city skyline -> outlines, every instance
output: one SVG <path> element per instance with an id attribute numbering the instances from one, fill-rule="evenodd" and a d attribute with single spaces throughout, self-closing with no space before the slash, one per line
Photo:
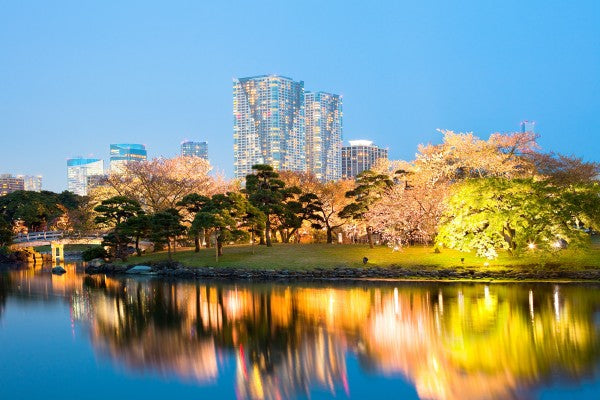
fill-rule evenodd
<path id="1" fill-rule="evenodd" d="M 143 8 L 121 5 L 116 16 L 114 6 L 59 3 L 6 4 L 5 22 L 0 28 L 4 57 L 0 72 L 5 78 L 0 96 L 0 130 L 4 144 L 0 148 L 0 172 L 44 176 L 44 189 L 59 191 L 65 189 L 64 162 L 74 155 L 106 159 L 106 145 L 123 141 L 147 144 L 149 158 L 176 156 L 183 134 L 211 142 L 210 160 L 215 169 L 233 178 L 231 119 L 231 78 L 269 73 L 302 78 L 312 88 L 344 96 L 344 137 L 367 138 L 390 150 L 389 159 L 412 159 L 419 143 L 440 143 L 438 128 L 473 133 L 484 138 L 494 132 L 520 131 L 520 121 L 533 120 L 543 149 L 599 161 L 600 143 L 595 139 L 600 126 L 600 83 L 596 71 L 600 69 L 599 19 L 600 4 L 589 0 L 573 5 L 510 1 L 492 5 L 473 1 L 459 10 L 449 4 L 378 3 L 367 10 L 359 5 L 336 2 L 321 5 L 318 13 L 309 15 L 289 4 L 227 6 L 174 3 L 168 5 L 148 4 Z M 270 43 L 266 46 L 240 46 L 241 36 L 250 43 Z M 333 46 L 324 37 L 336 38 L 339 45 Z M 270 24 L 252 23 L 261 18 L 269 19 Z"/>

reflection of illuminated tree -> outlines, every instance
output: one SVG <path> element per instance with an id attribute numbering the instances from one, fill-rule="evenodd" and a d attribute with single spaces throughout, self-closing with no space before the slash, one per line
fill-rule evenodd
<path id="1" fill-rule="evenodd" d="M 346 376 L 346 353 L 357 352 L 363 368 L 388 375 L 401 374 L 413 382 L 420 396 L 426 398 L 499 398 L 522 397 L 547 380 L 560 377 L 568 381 L 577 380 L 592 372 L 600 357 L 600 333 L 594 319 L 600 311 L 600 293 L 581 286 L 560 285 L 404 284 L 397 289 L 383 284 L 379 287 L 300 287 L 280 285 L 236 286 L 232 285 L 111 279 L 99 276 L 83 278 L 71 273 L 69 278 L 42 277 L 27 271 L 17 271 L 7 280 L 0 275 L 0 305 L 9 295 L 63 294 L 71 303 L 74 317 L 89 320 L 91 337 L 96 349 L 119 365 L 135 371 L 149 371 L 196 382 L 215 381 L 224 351 L 236 359 L 236 392 L 240 398 L 285 398 L 309 395 L 314 388 L 326 388 L 333 392 L 351 387 Z"/>
<path id="2" fill-rule="evenodd" d="M 592 367 L 600 356 L 598 337 L 591 318 L 594 307 L 598 307 L 600 297 L 587 302 L 587 307 L 578 301 L 577 311 L 571 304 L 571 296 L 564 296 L 561 304 L 552 301 L 555 297 L 552 290 L 538 289 L 532 291 L 533 307 L 528 306 L 527 290 L 521 287 L 505 286 L 482 287 L 478 285 L 459 288 L 452 286 L 437 293 L 414 293 L 403 291 L 387 298 L 382 307 L 371 319 L 365 337 L 367 341 L 364 357 L 370 365 L 388 373 L 399 372 L 413 380 L 420 395 L 427 398 L 482 398 L 511 397 L 556 373 L 571 378 L 578 378 Z"/>
<path id="3" fill-rule="evenodd" d="M 289 290 L 241 290 L 210 285 L 190 285 L 153 282 L 145 285 L 151 287 L 143 289 L 134 281 L 124 281 L 116 285 L 107 285 L 92 297 L 95 301 L 92 333 L 95 344 L 105 353 L 136 370 L 152 369 L 164 374 L 169 369 L 185 379 L 185 371 L 197 368 L 199 363 L 204 365 L 203 371 L 217 372 L 215 346 L 236 352 L 239 371 L 253 371 L 249 374 L 238 374 L 238 392 L 244 396 L 254 397 L 259 387 L 263 397 L 270 398 L 279 396 L 288 397 L 307 392 L 314 383 L 334 390 L 334 382 L 345 382 L 344 341 L 313 324 L 301 320 Z M 190 363 L 186 369 L 181 366 L 184 362 Z M 206 367 L 207 360 L 215 368 Z M 196 380 L 202 381 L 201 376 L 196 376 Z M 196 351 L 194 357 L 189 353 Z"/>

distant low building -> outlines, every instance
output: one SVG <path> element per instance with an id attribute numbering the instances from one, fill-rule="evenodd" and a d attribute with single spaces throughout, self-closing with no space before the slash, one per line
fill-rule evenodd
<path id="1" fill-rule="evenodd" d="M 42 189 L 42 176 L 40 175 L 19 175 L 16 177 L 23 178 L 24 182 L 24 190 L 29 191 L 33 191 L 40 192 Z"/>
<path id="2" fill-rule="evenodd" d="M 23 177 L 19 177 L 9 174 L 0 174 L 0 196 L 1 196 L 17 191 L 21 190 L 25 190 L 24 181 Z"/>
<path id="3" fill-rule="evenodd" d="M 208 147 L 207 142 L 203 141 L 204 142 L 189 141 L 185 141 L 181 143 L 181 155 L 184 156 L 199 157 L 208 160 Z"/>
<path id="4" fill-rule="evenodd" d="M 104 161 L 100 159 L 86 158 L 73 158 L 67 160 L 67 170 L 68 190 L 76 194 L 84 196 L 88 194 L 88 178 L 95 175 L 104 175 Z"/>
<path id="5" fill-rule="evenodd" d="M 363 171 L 368 170 L 373 166 L 378 159 L 388 159 L 388 149 L 381 148 L 374 145 L 372 141 L 366 140 L 354 140 L 349 141 L 350 145 L 342 147 L 342 176 L 344 179 L 353 178 Z"/>

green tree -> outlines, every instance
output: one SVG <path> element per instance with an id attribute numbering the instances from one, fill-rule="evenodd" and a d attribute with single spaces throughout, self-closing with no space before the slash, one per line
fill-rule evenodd
<path id="1" fill-rule="evenodd" d="M 357 175 L 354 189 L 347 192 L 346 197 L 354 199 L 353 202 L 345 206 L 339 214 L 341 218 L 351 219 L 365 222 L 367 235 L 370 247 L 374 248 L 373 231 L 373 226 L 365 220 L 365 215 L 373 204 L 382 197 L 385 190 L 393 186 L 393 182 L 387 174 L 380 174 L 370 170 L 366 170 Z"/>
<path id="2" fill-rule="evenodd" d="M 475 250 L 480 257 L 496 258 L 499 250 L 506 250 L 514 254 L 533 248 L 542 251 L 552 251 L 560 248 L 567 243 L 571 246 L 579 246 L 587 243 L 589 236 L 583 229 L 585 227 L 595 229 L 599 228 L 600 193 L 598 184 L 593 184 L 563 187 L 544 181 L 535 181 L 531 179 L 520 179 L 487 178 L 467 180 L 455 186 L 453 193 L 448 200 L 446 209 L 441 221 L 437 242 L 446 247 L 468 252 Z"/>
<path id="3" fill-rule="evenodd" d="M 149 216 L 142 211 L 136 215 L 129 218 L 121 224 L 121 229 L 124 234 L 134 239 L 136 255 L 141 256 L 141 251 L 139 247 L 140 238 L 148 236 L 150 232 L 151 224 L 150 225 L 151 220 Z"/>
<path id="4" fill-rule="evenodd" d="M 208 248 L 210 242 L 206 240 L 207 234 L 206 228 L 200 227 L 192 223 L 197 213 L 210 202 L 210 197 L 194 193 L 185 196 L 182 200 L 177 203 L 177 207 L 181 207 L 192 217 L 187 222 L 190 224 L 189 233 L 194 236 L 195 252 L 199 252 L 200 248 L 200 239 L 201 235 Z"/>
<path id="5" fill-rule="evenodd" d="M 284 202 L 284 206 L 281 210 L 279 217 L 280 224 L 278 228 L 282 239 L 282 243 L 288 243 L 292 237 L 302 225 L 304 221 L 312 221 L 312 227 L 320 229 L 323 219 L 318 213 L 322 205 L 315 194 L 311 193 L 301 193 L 300 189 L 293 187 L 287 193 L 299 195 L 298 197 L 292 197 L 288 200 Z"/>
<path id="6" fill-rule="evenodd" d="M 10 245 L 12 243 L 13 235 L 14 237 L 13 232 L 11 228 L 11 226 L 0 214 L 0 248 L 6 247 Z"/>
<path id="7" fill-rule="evenodd" d="M 171 240 L 175 241 L 177 238 L 185 233 L 186 229 L 181 222 L 181 217 L 179 213 L 176 209 L 166 209 L 168 210 L 158 212 L 152 215 L 151 214 L 150 222 L 151 236 L 155 244 L 167 243 L 169 261 L 172 261 L 171 248 Z M 176 251 L 174 245 L 173 252 Z"/>
<path id="8" fill-rule="evenodd" d="M 108 199 L 104 200 L 97 206 L 93 210 L 99 214 L 95 218 L 95 223 L 113 229 L 110 233 L 103 238 L 103 245 L 108 246 L 112 249 L 112 253 L 116 258 L 127 259 L 127 246 L 131 240 L 128 235 L 129 231 L 125 228 L 125 224 L 129 219 L 143 214 L 140 204 L 136 201 L 124 196 L 115 196 Z"/>
<path id="9" fill-rule="evenodd" d="M 265 215 L 265 234 L 266 244 L 268 247 L 272 246 L 271 234 L 272 230 L 272 217 L 282 214 L 285 208 L 284 201 L 291 194 L 285 190 L 285 183 L 279 178 L 279 174 L 273 170 L 272 166 L 259 164 L 252 167 L 254 173 L 246 176 L 246 186 L 245 191 L 248 196 L 248 200 Z"/>
<path id="10" fill-rule="evenodd" d="M 49 229 L 56 220 L 65 213 L 78 209 L 82 201 L 82 197 L 69 192 L 64 192 L 60 194 L 47 191 L 36 192 L 32 191 L 16 191 L 0 197 L 0 213 L 10 225 L 18 221 L 22 222 L 30 231 L 39 231 Z"/>
<path id="11" fill-rule="evenodd" d="M 223 255 L 223 245 L 229 241 L 238 239 L 245 236 L 246 232 L 240 228 L 250 219 L 253 219 L 258 213 L 256 209 L 250 205 L 247 199 L 239 193 L 231 192 L 224 194 L 217 194 L 212 197 L 196 215 L 192 226 L 196 229 L 200 228 L 214 230 L 218 256 Z"/>

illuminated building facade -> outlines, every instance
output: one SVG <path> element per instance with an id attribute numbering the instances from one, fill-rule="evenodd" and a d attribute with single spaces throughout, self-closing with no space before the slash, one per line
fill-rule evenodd
<path id="1" fill-rule="evenodd" d="M 0 174 L 0 196 L 1 196 L 17 191 L 21 190 L 25 190 L 24 185 L 24 181 L 23 177 L 14 176 L 10 174 Z"/>
<path id="2" fill-rule="evenodd" d="M 33 191 L 40 192 L 42 189 L 42 176 L 40 175 L 35 176 L 33 175 L 18 175 L 17 177 L 23 179 L 24 183 L 24 190 L 29 191 Z"/>
<path id="3" fill-rule="evenodd" d="M 300 81 L 295 81 L 289 78 L 277 75 L 263 75 L 252 77 L 235 79 L 233 85 L 234 148 L 234 172 L 236 178 L 244 178 L 248 174 L 252 173 L 252 166 L 256 164 L 269 164 L 277 170 L 306 171 L 306 148 L 304 114 L 304 83 Z"/>
<path id="4" fill-rule="evenodd" d="M 68 190 L 76 194 L 84 196 L 88 194 L 88 177 L 95 175 L 102 175 L 104 172 L 104 161 L 100 159 L 82 158 L 67 159 L 67 170 Z"/>
<path id="5" fill-rule="evenodd" d="M 206 142 L 185 141 L 181 143 L 181 155 L 184 156 L 199 157 L 208 160 L 208 146 Z"/>
<path id="6" fill-rule="evenodd" d="M 147 151 L 144 144 L 110 144 L 110 170 L 116 170 L 123 164 L 127 162 L 139 162 L 147 160 Z"/>
<path id="7" fill-rule="evenodd" d="M 341 157 L 342 139 L 342 99 L 339 95 L 322 92 L 306 92 L 305 99 L 306 155 L 307 170 L 315 175 L 319 180 L 324 181 L 339 180 L 342 175 Z"/>
<path id="8" fill-rule="evenodd" d="M 388 159 L 388 149 L 380 148 L 374 145 L 372 141 L 364 140 L 354 140 L 349 142 L 351 145 L 342 147 L 341 160 L 342 158 L 342 175 L 344 179 L 354 178 L 360 173 L 371 168 L 378 159 Z"/>

